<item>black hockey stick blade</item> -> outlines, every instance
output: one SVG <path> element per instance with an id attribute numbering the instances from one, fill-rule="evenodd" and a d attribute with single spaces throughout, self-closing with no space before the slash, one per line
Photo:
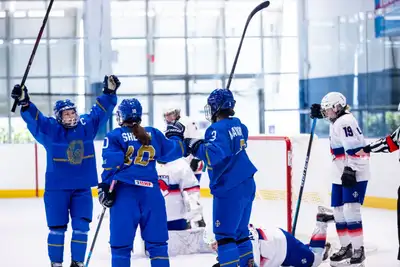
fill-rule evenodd
<path id="1" fill-rule="evenodd" d="M 261 3 L 258 6 L 252 10 L 248 17 L 243 31 L 239 45 L 233 64 L 228 81 L 227 86 L 226 84 L 226 89 L 230 90 L 231 81 L 232 81 L 235 70 L 240 53 L 243 42 L 246 32 L 251 20 L 255 14 L 263 9 L 267 8 L 270 4 L 270 1 L 266 1 Z"/>
<path id="2" fill-rule="evenodd" d="M 55 0 L 51 0 L 47 8 L 46 13 L 43 20 L 42 25 L 40 29 L 35 43 L 29 60 L 23 77 L 21 83 L 22 88 L 25 83 L 27 78 L 32 64 L 38 47 L 44 31 L 52 6 Z M 18 100 L 14 100 L 13 106 L 12 107 L 11 112 L 15 112 L 17 104 L 18 104 Z"/>

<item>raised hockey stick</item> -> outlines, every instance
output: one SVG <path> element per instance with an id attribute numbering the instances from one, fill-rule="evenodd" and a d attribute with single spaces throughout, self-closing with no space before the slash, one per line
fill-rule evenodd
<path id="1" fill-rule="evenodd" d="M 85 267 L 88 267 L 96 242 L 99 232 L 106 210 L 106 207 L 103 207 L 103 209 L 100 215 L 99 222 L 97 226 L 95 234 L 89 251 L 88 253 L 88 257 L 85 264 Z M 109 192 L 111 193 L 114 189 L 115 183 L 116 185 L 116 180 L 113 180 L 110 186 Z"/>
<path id="2" fill-rule="evenodd" d="M 20 84 L 22 88 L 26 81 L 28 75 L 35 56 L 38 47 L 48 19 L 54 0 L 51 0 L 47 8 L 46 13 L 43 20 L 42 25 L 40 29 L 35 43 L 29 60 L 26 68 L 25 71 L 24 75 Z M 15 99 L 12 107 L 11 112 L 15 112 L 18 102 L 19 101 Z"/>
<path id="3" fill-rule="evenodd" d="M 255 14 L 263 9 L 267 8 L 270 4 L 270 1 L 266 1 L 262 3 L 261 3 L 255 8 L 252 11 L 249 15 L 246 22 L 241 38 L 238 48 L 233 64 L 228 81 L 226 87 L 226 89 L 230 89 L 231 82 L 234 74 L 238 59 L 244 39 L 247 29 L 252 18 Z"/>
<path id="4" fill-rule="evenodd" d="M 303 171 L 302 177 L 299 194 L 296 207 L 295 214 L 293 222 L 292 231 L 292 235 L 295 236 L 295 233 L 299 214 L 301 202 L 302 197 L 305 183 L 308 166 L 312 145 L 315 130 L 317 119 L 313 119 L 310 136 L 309 142 L 306 155 L 304 168 Z"/>

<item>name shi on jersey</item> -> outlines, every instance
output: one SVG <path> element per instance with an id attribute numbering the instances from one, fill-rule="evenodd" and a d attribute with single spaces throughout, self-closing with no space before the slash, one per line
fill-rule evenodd
<path id="1" fill-rule="evenodd" d="M 126 133 L 122 133 L 122 137 L 124 141 L 125 142 L 132 141 L 136 141 L 138 140 L 133 133 L 128 133 L 124 132 Z M 149 132 L 147 132 L 147 135 L 148 133 L 151 138 L 151 133 Z"/>

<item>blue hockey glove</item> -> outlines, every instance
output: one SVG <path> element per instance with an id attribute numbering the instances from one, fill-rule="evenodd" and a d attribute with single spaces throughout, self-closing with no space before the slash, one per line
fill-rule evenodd
<path id="1" fill-rule="evenodd" d="M 117 76 L 113 75 L 107 76 L 107 74 L 104 78 L 103 85 L 103 92 L 106 94 L 115 94 L 117 89 L 120 87 L 121 83 L 119 80 Z"/>
<path id="2" fill-rule="evenodd" d="M 203 139 L 187 138 L 186 137 L 183 141 L 183 142 L 187 149 L 187 155 L 191 154 L 194 155 L 195 155 L 199 147 L 199 145 L 203 143 L 204 141 Z"/>
<path id="3" fill-rule="evenodd" d="M 321 105 L 319 104 L 312 104 L 312 105 L 310 109 L 310 118 L 312 119 L 316 118 L 317 119 L 322 119 L 323 117 L 323 115 L 321 109 Z"/>
<path id="4" fill-rule="evenodd" d="M 174 137 L 178 137 L 181 141 L 184 138 L 185 126 L 178 121 L 175 121 L 175 122 L 167 124 L 167 128 L 165 134 L 166 137 L 169 138 Z"/>
<path id="5" fill-rule="evenodd" d="M 343 187 L 352 187 L 356 185 L 357 184 L 356 175 L 356 171 L 355 171 L 350 167 L 346 166 L 344 169 L 344 171 L 341 177 Z"/>
<path id="6" fill-rule="evenodd" d="M 18 105 L 23 106 L 29 104 L 30 97 L 29 97 L 27 88 L 24 86 L 22 87 L 18 84 L 14 86 L 13 90 L 12 88 L 11 96 L 12 98 L 18 101 Z"/>
<path id="7" fill-rule="evenodd" d="M 101 183 L 99 184 L 98 185 L 98 191 L 99 201 L 102 206 L 106 208 L 110 208 L 114 204 L 115 196 L 115 191 L 114 189 L 111 193 L 110 190 L 110 185 L 106 183 Z"/>

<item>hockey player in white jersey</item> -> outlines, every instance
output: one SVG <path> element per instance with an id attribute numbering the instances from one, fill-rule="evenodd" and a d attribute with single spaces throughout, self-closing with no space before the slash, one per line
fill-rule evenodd
<path id="1" fill-rule="evenodd" d="M 366 145 L 363 134 L 355 118 L 350 112 L 345 97 L 340 93 L 336 92 L 332 92 L 325 95 L 320 104 L 312 104 L 310 118 L 327 118 L 330 122 L 330 128 L 329 133 L 331 152 L 333 159 L 333 168 L 332 172 L 333 181 L 332 185 L 331 204 L 334 209 L 334 215 L 337 233 L 341 244 L 341 249 L 336 253 L 331 256 L 331 266 L 351 265 L 352 266 L 362 266 L 365 259 L 361 207 L 363 203 L 370 174 L 369 165 L 369 156 L 357 156 L 356 153 Z"/>
<path id="2" fill-rule="evenodd" d="M 279 228 L 273 228 L 269 229 L 261 228 L 257 228 L 250 224 L 249 226 L 250 234 L 250 240 L 252 240 L 254 260 L 254 266 L 259 267 L 274 267 L 283 266 L 306 267 L 317 267 L 328 257 L 331 246 L 326 241 L 328 222 L 333 222 L 334 219 L 332 214 L 330 214 L 332 211 L 323 207 L 318 207 L 318 210 L 316 226 L 312 234 L 311 239 L 309 244 L 304 244 L 286 231 Z M 217 242 L 211 242 L 211 246 L 215 251 L 217 248 Z M 212 267 L 220 267 L 219 262 Z"/>
<path id="3" fill-rule="evenodd" d="M 176 107 L 170 107 L 165 109 L 163 115 L 166 122 L 168 124 L 178 121 L 185 126 L 185 130 L 184 137 L 187 138 L 194 138 L 198 139 L 202 138 L 201 134 L 199 130 L 196 122 L 188 117 L 181 115 L 181 110 Z M 186 159 L 190 165 L 191 168 L 200 183 L 201 176 L 203 172 L 204 163 L 199 159 L 195 158 L 193 155 L 189 155 Z"/>
<path id="4" fill-rule="evenodd" d="M 181 158 L 169 163 L 158 162 L 157 166 L 157 170 L 159 177 L 159 184 L 165 198 L 167 214 L 169 237 L 169 255 L 171 256 L 210 252 L 210 248 L 204 243 L 203 239 L 204 227 L 199 227 L 198 223 L 202 218 L 202 207 L 199 200 L 200 188 L 199 184 L 185 158 Z"/>

